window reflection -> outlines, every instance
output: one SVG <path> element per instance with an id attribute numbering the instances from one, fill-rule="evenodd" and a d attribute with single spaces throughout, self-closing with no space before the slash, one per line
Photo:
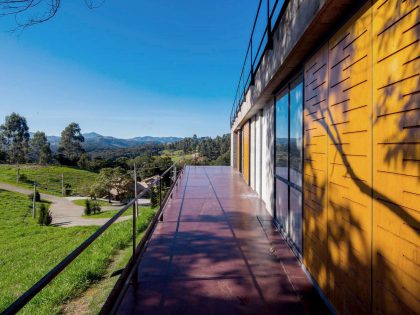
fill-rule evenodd
<path id="1" fill-rule="evenodd" d="M 289 84 L 285 92 L 278 97 L 276 101 L 276 147 L 275 145 L 276 158 L 275 162 L 276 168 L 276 218 L 283 230 L 293 242 L 298 250 L 301 251 L 302 245 L 302 172 L 303 146 L 303 82 L 300 78 L 296 82 Z"/>
<path id="2" fill-rule="evenodd" d="M 300 186 L 302 185 L 302 126 L 303 104 L 303 84 L 304 83 L 300 82 L 291 88 L 290 95 L 290 180 L 291 182 Z"/>
<path id="3" fill-rule="evenodd" d="M 288 93 L 279 98 L 276 103 L 276 162 L 276 175 L 280 176 L 288 180 L 288 169 L 287 171 L 288 163 Z"/>

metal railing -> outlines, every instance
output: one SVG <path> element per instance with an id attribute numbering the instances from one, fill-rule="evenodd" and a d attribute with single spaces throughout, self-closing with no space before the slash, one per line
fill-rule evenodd
<path id="1" fill-rule="evenodd" d="M 158 177 L 145 189 L 129 202 L 85 241 L 69 254 L 43 277 L 8 307 L 0 313 L 2 315 L 16 314 L 20 310 L 44 288 L 53 280 L 71 263 L 83 252 L 101 235 L 129 209 L 133 206 L 133 219 L 132 242 L 133 251 L 130 259 L 118 281 L 111 293 L 109 297 L 115 297 L 119 288 L 117 287 L 127 279 L 124 279 L 135 265 L 138 255 L 141 251 L 146 239 L 150 236 L 153 227 L 156 223 L 158 219 L 163 221 L 163 209 L 169 198 L 172 197 L 172 191 L 175 185 L 177 185 L 179 177 L 183 174 L 183 167 L 176 168 L 178 164 L 174 163 L 163 173 Z M 152 187 L 159 186 L 159 209 L 149 225 L 141 242 L 138 245 L 136 240 L 137 232 L 138 199 L 142 197 L 147 193 L 151 192 Z M 171 183 L 164 199 L 162 201 L 163 184 L 164 180 Z M 107 303 L 109 304 L 112 299 L 108 298 Z M 164 178 L 169 174 L 169 178 Z"/>
<path id="2" fill-rule="evenodd" d="M 239 112 L 241 105 L 245 100 L 247 92 L 250 86 L 253 86 L 255 81 L 255 75 L 260 65 L 262 57 L 266 51 L 273 48 L 273 32 L 277 27 L 279 18 L 283 15 L 286 7 L 289 0 L 263 0 L 259 0 L 259 2 L 251 33 L 241 71 L 235 94 L 235 97 L 232 106 L 230 118 L 230 124 L 232 126 Z"/>

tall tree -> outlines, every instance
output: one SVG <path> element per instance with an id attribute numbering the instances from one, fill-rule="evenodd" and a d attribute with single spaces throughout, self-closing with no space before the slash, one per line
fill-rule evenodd
<path id="1" fill-rule="evenodd" d="M 33 136 L 31 140 L 30 139 L 31 155 L 33 161 L 39 164 L 47 164 L 51 161 L 52 157 L 50 145 L 44 132 L 37 131 Z"/>
<path id="2" fill-rule="evenodd" d="M 73 122 L 64 129 L 61 134 L 61 138 L 58 150 L 58 154 L 59 154 L 58 158 L 62 163 L 75 165 L 80 158 L 83 153 L 85 152 L 82 146 L 82 144 L 85 140 L 81 132 L 81 128 L 78 124 Z"/>
<path id="3" fill-rule="evenodd" d="M 16 113 L 12 113 L 10 116 L 6 116 L 4 124 L 0 126 L 0 131 L 2 142 L 6 152 L 8 161 L 11 163 L 22 163 L 26 162 L 28 158 L 29 146 L 29 129 L 25 118 Z"/>

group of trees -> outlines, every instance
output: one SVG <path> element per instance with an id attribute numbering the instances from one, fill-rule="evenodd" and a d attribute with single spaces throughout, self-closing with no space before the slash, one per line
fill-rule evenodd
<path id="1" fill-rule="evenodd" d="M 65 128 L 61 134 L 61 139 L 57 154 L 54 157 L 45 133 L 40 131 L 35 132 L 31 138 L 28 125 L 25 117 L 13 112 L 10 116 L 6 116 L 5 121 L 0 127 L 0 162 L 5 162 L 13 164 L 18 164 L 30 162 L 41 164 L 46 164 L 51 163 L 54 159 L 62 164 L 71 165 L 75 165 L 80 159 L 84 151 L 82 145 L 84 141 L 79 125 L 75 123 L 71 123 Z"/>
<path id="2" fill-rule="evenodd" d="M 102 168 L 96 181 L 90 188 L 89 194 L 93 198 L 98 198 L 106 196 L 111 200 L 112 197 L 121 201 L 126 200 L 134 196 L 134 177 L 133 168 L 135 163 L 137 167 L 137 180 L 138 182 L 156 175 L 161 174 L 171 166 L 173 162 L 170 158 L 166 157 L 152 156 L 139 156 L 133 159 L 123 158 L 118 159 L 119 166 Z"/>
<path id="3" fill-rule="evenodd" d="M 188 153 L 195 154 L 200 157 L 199 161 L 203 164 L 225 165 L 229 165 L 230 161 L 230 134 L 226 134 L 222 136 L 218 136 L 214 138 L 208 137 L 203 137 L 199 138 L 195 135 L 192 137 L 188 137 L 176 142 L 167 144 L 166 147 L 170 150 L 182 150 L 186 154 Z"/>
<path id="4" fill-rule="evenodd" d="M 84 139 L 80 126 L 76 123 L 70 123 L 62 132 L 57 152 L 53 153 L 47 138 L 44 132 L 38 131 L 30 135 L 26 118 L 15 113 L 5 117 L 5 121 L 0 127 L 0 162 L 13 164 L 32 163 L 43 164 L 58 163 L 63 165 L 76 166 L 83 169 L 98 172 L 104 168 L 114 168 L 131 169 L 135 162 L 141 170 L 143 178 L 149 177 L 165 170 L 171 163 L 170 158 L 158 157 L 163 150 L 180 150 L 187 154 L 193 154 L 194 163 L 222 165 L 228 165 L 230 157 L 230 138 L 228 134 L 214 138 L 206 137 L 188 137 L 173 143 L 164 144 L 158 143 L 149 143 L 136 147 L 121 149 L 110 149 L 87 153 L 83 147 Z"/>

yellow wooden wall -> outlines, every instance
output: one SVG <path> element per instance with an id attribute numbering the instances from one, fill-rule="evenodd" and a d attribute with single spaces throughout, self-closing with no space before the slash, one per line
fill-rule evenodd
<path id="1" fill-rule="evenodd" d="M 374 309 L 375 313 L 420 314 L 420 223 L 420 59 L 420 1 L 409 0 L 405 1 L 388 0 L 376 2 L 372 7 L 373 23 L 373 115 L 373 154 L 375 158 L 373 164 L 373 232 Z"/>
<path id="2" fill-rule="evenodd" d="M 321 87 L 328 84 L 328 46 L 325 45 L 306 63 L 304 71 L 304 93 L 305 97 L 304 108 L 304 187 L 304 211 L 303 234 L 304 240 L 303 245 L 304 259 L 304 263 L 322 289 L 327 293 L 327 206 L 327 128 L 324 114 L 327 110 L 328 88 Z"/>
<path id="3" fill-rule="evenodd" d="M 236 169 L 239 171 L 241 171 L 241 144 L 242 146 L 241 141 L 242 141 L 241 130 L 238 130 L 235 135 L 236 137 Z"/>
<path id="4" fill-rule="evenodd" d="M 304 262 L 310 272 L 340 314 L 415 314 L 420 312 L 420 257 L 419 253 L 420 185 L 420 88 L 419 1 L 399 0 L 383 0 L 375 2 L 369 2 L 342 27 L 332 37 L 304 66 L 305 91 L 304 124 Z"/>
<path id="5" fill-rule="evenodd" d="M 242 129 L 243 131 L 243 147 L 242 145 L 243 153 L 242 151 L 243 157 L 243 172 L 244 178 L 247 184 L 250 184 L 250 121 L 247 121 L 244 125 Z"/>

